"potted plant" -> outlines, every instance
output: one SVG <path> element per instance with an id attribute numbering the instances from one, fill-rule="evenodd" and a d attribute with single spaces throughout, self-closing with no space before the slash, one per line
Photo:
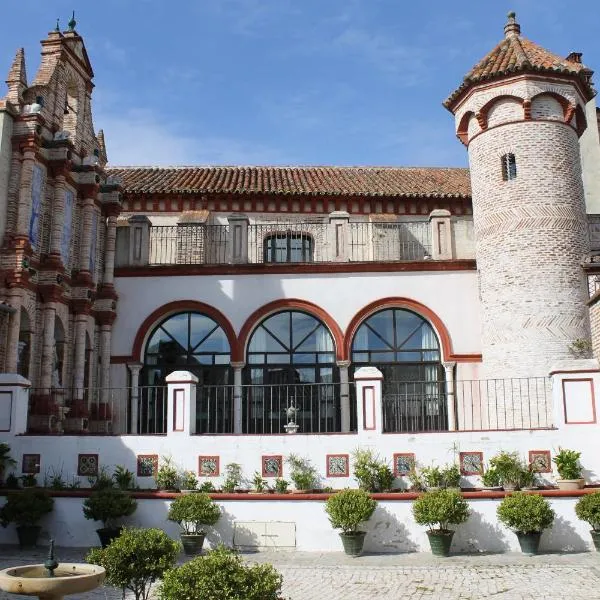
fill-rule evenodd
<path id="1" fill-rule="evenodd" d="M 266 480 L 262 478 L 261 474 L 255 470 L 252 481 L 252 485 L 253 493 L 265 493 L 268 489 Z"/>
<path id="2" fill-rule="evenodd" d="M 122 527 L 116 524 L 117 519 L 133 514 L 137 507 L 137 502 L 126 492 L 120 489 L 104 488 L 94 492 L 87 498 L 83 501 L 83 512 L 86 519 L 102 522 L 102 527 L 96 530 L 103 548 L 107 547 L 113 539 L 117 538 L 121 534 Z"/>
<path id="3" fill-rule="evenodd" d="M 93 548 L 85 558 L 88 563 L 102 566 L 106 571 L 106 581 L 111 585 L 122 589 L 122 597 L 125 598 L 126 590 L 132 591 L 136 600 L 148 600 L 152 584 L 163 577 L 164 573 L 175 566 L 180 547 L 178 543 L 170 538 L 165 532 L 157 528 L 143 529 L 125 528 L 120 536 L 106 548 Z"/>
<path id="4" fill-rule="evenodd" d="M 446 488 L 454 489 L 460 492 L 460 486 L 461 476 L 460 467 L 456 464 L 452 464 L 446 466 L 442 468 L 441 472 L 442 478 L 442 486 Z"/>
<path id="5" fill-rule="evenodd" d="M 490 467 L 494 469 L 499 477 L 500 485 L 507 491 L 513 491 L 520 488 L 521 482 L 523 478 L 523 473 L 526 468 L 518 453 L 519 452 L 510 452 L 502 451 L 490 459 Z"/>
<path id="6" fill-rule="evenodd" d="M 206 480 L 208 481 L 203 481 L 198 487 L 199 492 L 211 493 L 215 493 L 216 491 L 215 487 L 212 481 Z"/>
<path id="7" fill-rule="evenodd" d="M 360 524 L 368 520 L 372 515 L 376 507 L 377 503 L 366 490 L 346 489 L 330 496 L 325 503 L 325 508 L 332 526 L 336 529 L 341 529 L 340 537 L 346 554 L 356 557 L 362 553 L 366 532 L 359 530 Z"/>
<path id="8" fill-rule="evenodd" d="M 434 466 L 429 467 L 423 467 L 420 474 L 422 479 L 423 484 L 426 490 L 433 491 L 441 488 L 443 484 L 443 478 L 442 471 L 440 467 Z"/>
<path id="9" fill-rule="evenodd" d="M 198 480 L 194 472 L 189 470 L 182 473 L 180 480 L 181 493 L 190 493 L 196 490 L 198 485 Z"/>
<path id="10" fill-rule="evenodd" d="M 388 464 L 377 456 L 371 449 L 362 449 L 358 448 L 352 453 L 353 462 L 354 476 L 359 484 L 359 488 L 369 492 L 379 492 L 391 489 L 394 481 L 394 475 Z"/>
<path id="11" fill-rule="evenodd" d="M 502 490 L 500 476 L 496 468 L 490 465 L 484 472 L 481 477 L 482 485 L 484 490 L 494 491 L 498 491 Z"/>
<path id="12" fill-rule="evenodd" d="M 41 528 L 38 524 L 41 518 L 53 510 L 54 501 L 45 490 L 34 488 L 29 488 L 20 493 L 8 494 L 6 503 L 0 510 L 0 524 L 4 527 L 11 523 L 15 523 L 20 546 L 22 548 L 35 547 Z"/>
<path id="13" fill-rule="evenodd" d="M 133 472 L 121 465 L 117 465 L 113 473 L 112 478 L 115 484 L 119 489 L 126 490 L 134 489 L 135 485 L 135 481 Z"/>
<path id="14" fill-rule="evenodd" d="M 461 524 L 468 519 L 470 512 L 468 504 L 459 492 L 447 488 L 423 493 L 413 504 L 413 515 L 417 523 L 428 527 L 427 533 L 432 553 L 436 556 L 449 556 L 454 531 L 448 526 Z"/>
<path id="15" fill-rule="evenodd" d="M 502 500 L 497 509 L 498 520 L 515 531 L 523 554 L 535 555 L 538 551 L 542 531 L 552 525 L 555 515 L 548 501 L 539 494 L 528 494 L 524 492 L 515 492 Z"/>
<path id="16" fill-rule="evenodd" d="M 177 468 L 174 465 L 170 457 L 161 457 L 161 462 L 155 476 L 155 481 L 159 490 L 172 491 L 177 491 L 179 482 L 179 476 Z"/>
<path id="17" fill-rule="evenodd" d="M 168 514 L 168 520 L 175 522 L 180 526 L 182 531 L 180 535 L 184 551 L 188 555 L 198 554 L 202 549 L 206 533 L 202 526 L 207 525 L 212 526 L 219 520 L 221 513 L 219 506 L 205 493 L 199 493 L 182 495 L 171 503 Z"/>
<path id="18" fill-rule="evenodd" d="M 239 489 L 243 481 L 242 468 L 239 463 L 228 463 L 225 467 L 225 480 L 223 486 L 223 491 L 229 493 L 233 493 Z"/>
<path id="19" fill-rule="evenodd" d="M 0 442 L 0 484 L 2 484 L 5 472 L 7 467 L 16 465 L 16 461 L 10 456 L 10 445 L 4 442 Z"/>
<path id="20" fill-rule="evenodd" d="M 295 492 L 308 492 L 315 488 L 318 480 L 318 476 L 316 468 L 312 465 L 308 459 L 298 456 L 294 454 L 290 454 L 286 461 L 291 467 L 290 477 L 295 487 Z"/>
<path id="21" fill-rule="evenodd" d="M 289 483 L 288 481 L 282 478 L 277 478 L 275 482 L 274 487 L 276 493 L 283 494 L 287 493 L 288 489 Z"/>
<path id="22" fill-rule="evenodd" d="M 600 491 L 582 496 L 577 502 L 575 506 L 575 511 L 578 518 L 586 522 L 592 527 L 591 534 L 594 545 L 597 551 L 600 551 Z"/>
<path id="23" fill-rule="evenodd" d="M 559 475 L 557 482 L 559 489 L 564 490 L 576 490 L 584 487 L 585 481 L 582 477 L 582 468 L 579 461 L 581 453 L 573 450 L 565 449 L 559 447 L 559 452 L 552 458 L 555 464 Z"/>
<path id="24" fill-rule="evenodd" d="M 199 556 L 180 566 L 166 572 L 158 591 L 158 600 L 177 600 L 199 598 L 218 600 L 233 600 L 237 599 L 252 600 L 281 600 L 282 577 L 271 564 L 246 564 L 236 552 L 223 546 L 221 546 L 203 556 Z"/>

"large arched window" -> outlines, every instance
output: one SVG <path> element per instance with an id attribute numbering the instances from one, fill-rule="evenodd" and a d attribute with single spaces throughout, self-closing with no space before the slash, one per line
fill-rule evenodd
<path id="1" fill-rule="evenodd" d="M 448 428 L 444 373 L 441 361 L 440 345 L 436 334 L 430 323 L 414 312 L 403 309 L 390 308 L 373 314 L 362 323 L 355 333 L 352 345 L 352 366 L 354 371 L 361 366 L 376 366 L 383 374 L 383 398 L 384 430 L 390 432 L 444 430 Z"/>
<path id="2" fill-rule="evenodd" d="M 165 377 L 175 370 L 191 371 L 198 379 L 196 417 L 196 432 L 201 433 L 227 433 L 233 431 L 232 376 L 230 365 L 230 346 L 226 334 L 219 324 L 211 318 L 198 312 L 183 312 L 172 315 L 160 323 L 149 336 L 144 355 L 141 377 L 142 387 L 139 406 L 140 431 L 144 433 L 160 433 L 165 431 L 166 413 L 166 402 L 164 396 Z"/>
<path id="3" fill-rule="evenodd" d="M 285 425 L 292 419 L 298 426 L 301 433 L 339 431 L 340 424 L 339 395 L 335 384 L 339 379 L 334 343 L 331 333 L 321 321 L 306 313 L 299 311 L 283 311 L 266 318 L 253 332 L 247 348 L 247 365 L 244 370 L 244 397 L 243 426 L 245 431 L 251 433 L 283 433 Z"/>

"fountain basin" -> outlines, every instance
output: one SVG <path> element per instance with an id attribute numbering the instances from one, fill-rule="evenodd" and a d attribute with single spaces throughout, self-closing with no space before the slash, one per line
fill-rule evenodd
<path id="1" fill-rule="evenodd" d="M 8 568 L 0 571 L 0 589 L 6 592 L 23 595 L 30 595 L 48 599 L 56 599 L 67 595 L 88 592 L 100 586 L 104 581 L 106 573 L 104 568 L 100 566 L 76 563 L 62 563 L 54 570 L 54 577 L 48 577 L 44 564 L 28 565 Z"/>

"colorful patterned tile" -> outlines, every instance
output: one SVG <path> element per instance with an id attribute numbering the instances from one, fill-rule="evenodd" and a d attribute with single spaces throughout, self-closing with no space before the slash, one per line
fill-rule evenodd
<path id="1" fill-rule="evenodd" d="M 78 454 L 77 474 L 80 476 L 97 476 L 99 471 L 99 454 Z"/>
<path id="2" fill-rule="evenodd" d="M 220 475 L 220 456 L 199 456 L 198 463 L 198 472 L 199 476 L 210 477 L 216 477 Z"/>
<path id="3" fill-rule="evenodd" d="M 153 477 L 157 473 L 158 467 L 158 455 L 155 454 L 151 455 L 137 455 L 137 477 Z"/>
<path id="4" fill-rule="evenodd" d="M 328 454 L 326 457 L 326 471 L 327 477 L 349 477 L 349 454 Z"/>
<path id="5" fill-rule="evenodd" d="M 283 470 L 283 459 L 281 455 L 263 455 L 261 460 L 262 466 L 262 477 L 281 477 Z"/>
<path id="6" fill-rule="evenodd" d="M 533 471 L 540 473 L 552 473 L 552 467 L 551 452 L 547 450 L 529 450 L 529 463 Z"/>
<path id="7" fill-rule="evenodd" d="M 460 469 L 462 475 L 481 475 L 483 471 L 483 452 L 460 452 Z"/>
<path id="8" fill-rule="evenodd" d="M 406 475 L 414 469 L 415 465 L 415 453 L 393 453 L 393 465 L 394 475 L 397 477 L 401 476 Z"/>
<path id="9" fill-rule="evenodd" d="M 22 461 L 22 474 L 40 474 L 41 455 L 39 454 L 23 454 Z"/>

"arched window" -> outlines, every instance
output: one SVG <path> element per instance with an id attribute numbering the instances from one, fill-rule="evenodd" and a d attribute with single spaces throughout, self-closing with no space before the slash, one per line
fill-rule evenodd
<path id="1" fill-rule="evenodd" d="M 288 263 L 303 262 L 312 262 L 313 258 L 313 241 L 312 236 L 304 232 L 296 232 L 289 231 L 272 234 L 266 237 L 264 241 L 264 262 Z"/>
<path id="2" fill-rule="evenodd" d="M 164 390 L 166 376 L 176 370 L 191 371 L 198 379 L 196 415 L 196 432 L 201 433 L 227 433 L 233 431 L 233 414 L 232 374 L 230 366 L 230 346 L 226 334 L 219 324 L 211 318 L 198 312 L 183 312 L 172 315 L 159 324 L 150 335 L 145 349 L 141 379 L 142 385 L 139 412 L 139 430 L 143 433 L 162 433 L 166 431 L 166 400 Z"/>
<path id="3" fill-rule="evenodd" d="M 63 130 L 71 134 L 71 138 L 73 141 L 76 133 L 77 124 L 79 109 L 79 92 L 77 84 L 73 79 L 67 84 L 63 122 Z"/>
<path id="4" fill-rule="evenodd" d="M 332 335 L 322 322 L 311 315 L 300 311 L 283 311 L 266 318 L 253 332 L 247 348 L 247 365 L 244 370 L 244 393 L 243 428 L 247 433 L 283 433 L 288 422 L 293 421 L 298 425 L 300 433 L 340 431 L 340 409 L 336 383 L 339 377 Z"/>
<path id="5" fill-rule="evenodd" d="M 383 398 L 384 430 L 390 432 L 448 430 L 444 372 L 441 362 L 440 345 L 436 334 L 431 325 L 419 315 L 409 310 L 392 308 L 380 311 L 367 318 L 356 331 L 352 345 L 352 367 L 354 371 L 361 366 L 376 366 L 383 374 Z"/>

